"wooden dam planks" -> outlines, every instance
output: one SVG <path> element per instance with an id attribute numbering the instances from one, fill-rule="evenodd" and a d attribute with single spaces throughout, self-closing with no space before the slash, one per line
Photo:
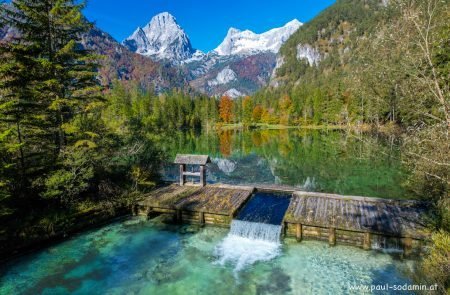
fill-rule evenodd
<path id="1" fill-rule="evenodd" d="M 285 216 L 284 221 L 293 224 L 297 223 L 305 225 L 339 229 L 350 231 L 390 235 L 400 237 L 409 237 L 421 239 L 426 235 L 426 230 L 423 218 L 425 210 L 419 202 L 407 201 L 380 200 L 378 199 L 372 200 L 368 198 L 350 197 L 314 193 L 300 192 L 295 192 Z"/>
<path id="2" fill-rule="evenodd" d="M 142 207 L 153 208 L 198 212 L 231 216 L 244 204 L 254 191 L 253 187 L 222 185 L 209 185 L 204 187 L 194 186 L 181 186 L 177 184 L 173 184 L 157 189 L 144 196 L 143 200 L 137 204 Z"/>
<path id="3" fill-rule="evenodd" d="M 425 209 L 422 203 L 414 201 L 401 201 L 381 199 L 295 191 L 292 195 L 291 201 L 284 218 L 286 229 L 291 234 L 295 233 L 295 224 L 303 225 L 304 235 L 313 234 L 323 238 L 327 235 L 336 231 L 338 239 L 362 244 L 364 234 L 386 235 L 397 237 L 406 237 L 421 240 L 428 236 L 424 221 Z M 220 184 L 210 185 L 204 187 L 172 184 L 158 189 L 146 195 L 136 208 L 138 214 L 148 215 L 149 212 L 174 214 L 178 221 L 188 222 L 190 221 L 202 223 L 228 225 L 237 212 L 247 201 L 255 190 L 254 186 L 236 186 Z M 277 192 L 283 191 L 281 187 Z"/>
<path id="4" fill-rule="evenodd" d="M 177 184 L 172 184 L 157 189 L 149 193 L 144 196 L 142 201 L 138 203 L 141 206 L 154 207 L 171 209 L 175 209 L 175 204 L 181 199 L 192 194 L 201 189 L 201 187 L 195 186 L 181 186 Z"/>
<path id="5" fill-rule="evenodd" d="M 210 185 L 205 187 L 204 187 L 190 195 L 179 200 L 175 205 L 177 209 L 190 211 L 203 212 L 226 215 L 233 215 L 247 200 L 253 192 L 253 187 L 240 187 L 224 185 Z"/>

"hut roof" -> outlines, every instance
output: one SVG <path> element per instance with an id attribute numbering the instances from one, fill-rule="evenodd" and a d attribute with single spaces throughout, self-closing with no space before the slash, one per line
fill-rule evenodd
<path id="1" fill-rule="evenodd" d="M 177 154 L 177 155 L 174 162 L 175 164 L 179 164 L 198 165 L 206 165 L 206 164 L 211 162 L 211 161 L 208 155 L 197 155 L 181 154 Z"/>

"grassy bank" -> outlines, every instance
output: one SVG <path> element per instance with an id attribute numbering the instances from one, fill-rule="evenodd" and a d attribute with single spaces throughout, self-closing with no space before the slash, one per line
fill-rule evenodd
<path id="1" fill-rule="evenodd" d="M 391 134 L 395 133 L 397 134 L 401 132 L 401 127 L 397 125 L 393 124 L 388 124 L 376 126 L 377 125 L 363 124 L 334 125 L 290 125 L 274 124 L 258 123 L 246 125 L 242 123 L 224 124 L 220 123 L 216 125 L 216 129 L 221 130 L 249 129 L 270 130 L 300 129 L 315 130 L 349 130 L 361 132 L 368 132 L 373 131 L 383 133 Z"/>

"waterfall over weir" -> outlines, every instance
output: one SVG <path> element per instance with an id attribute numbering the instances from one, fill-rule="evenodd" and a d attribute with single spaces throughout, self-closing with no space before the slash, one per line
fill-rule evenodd
<path id="1" fill-rule="evenodd" d="M 240 212 L 236 219 L 232 221 L 230 231 L 228 235 L 215 249 L 215 253 L 218 258 L 218 263 L 222 265 L 227 264 L 233 264 L 236 275 L 241 270 L 248 266 L 260 261 L 268 261 L 273 259 L 281 253 L 281 246 L 280 237 L 282 228 L 281 221 L 289 203 L 289 197 L 275 195 L 271 194 L 257 193 Z"/>
<path id="2" fill-rule="evenodd" d="M 252 240 L 263 241 L 275 243 L 279 243 L 282 226 L 262 223 L 237 220 L 233 220 L 231 224 L 230 235 L 238 236 Z"/>
<path id="3" fill-rule="evenodd" d="M 218 263 L 222 265 L 230 263 L 234 266 L 235 274 L 246 267 L 251 265 L 259 261 L 268 261 L 278 256 L 281 252 L 281 244 L 280 240 L 281 226 L 268 224 L 244 221 L 236 220 L 232 220 L 231 229 L 228 235 L 216 248 L 216 256 L 218 256 Z"/>
<path id="4" fill-rule="evenodd" d="M 403 248 L 402 246 L 399 238 L 374 235 L 372 238 L 372 243 L 371 248 L 375 250 L 377 250 L 388 253 L 401 253 L 403 252 Z"/>

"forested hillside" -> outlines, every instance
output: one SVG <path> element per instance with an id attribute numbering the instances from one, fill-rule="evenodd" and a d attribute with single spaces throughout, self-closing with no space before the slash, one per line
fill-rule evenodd
<path id="1" fill-rule="evenodd" d="M 187 87 L 187 79 L 183 77 L 181 71 L 168 65 L 162 64 L 130 51 L 115 40 L 107 33 L 94 26 L 87 32 L 83 35 L 81 44 L 87 48 L 85 49 L 91 50 L 97 54 L 101 55 L 99 71 L 99 77 L 103 86 L 109 88 L 115 80 L 136 82 L 144 89 L 154 90 L 159 93 L 178 87 L 179 88 Z"/>
<path id="2" fill-rule="evenodd" d="M 447 29 L 448 1 L 437 2 L 432 15 L 428 17 L 426 11 L 428 2 L 379 1 L 341 0 L 298 30 L 280 50 L 280 65 L 270 87 L 259 92 L 255 97 L 255 104 L 261 104 L 271 112 L 278 112 L 277 98 L 288 96 L 292 103 L 289 113 L 289 121 L 294 124 L 357 124 L 366 123 L 379 125 L 392 122 L 404 126 L 425 122 L 434 123 L 435 118 L 448 118 L 448 103 L 440 96 L 436 97 L 432 94 L 438 90 L 424 87 L 428 78 L 433 86 L 434 76 L 426 74 L 430 67 L 445 67 L 446 63 L 442 60 L 437 64 L 429 65 L 428 60 L 437 61 L 443 58 L 438 51 L 449 41 L 439 38 Z M 449 78 L 441 71 L 436 77 L 441 88 L 446 86 L 444 81 Z M 427 34 L 429 48 L 424 52 L 420 47 L 424 45 L 421 34 Z M 420 26 L 429 19 L 433 25 L 425 32 L 426 28 Z"/>
<path id="3" fill-rule="evenodd" d="M 157 62 L 131 51 L 116 41 L 113 37 L 93 24 L 89 29 L 81 34 L 80 44 L 86 49 L 98 54 L 99 70 L 98 77 L 102 86 L 109 88 L 115 80 L 136 82 L 144 89 L 158 92 L 163 92 L 177 87 L 183 88 L 188 86 L 187 81 L 181 70 L 166 64 Z M 5 23 L 0 28 L 0 42 L 8 42 L 14 39 L 21 38 L 20 30 L 11 26 L 11 24 Z M 14 9 L 12 5 L 8 4 L 2 4 L 7 9 Z"/>

